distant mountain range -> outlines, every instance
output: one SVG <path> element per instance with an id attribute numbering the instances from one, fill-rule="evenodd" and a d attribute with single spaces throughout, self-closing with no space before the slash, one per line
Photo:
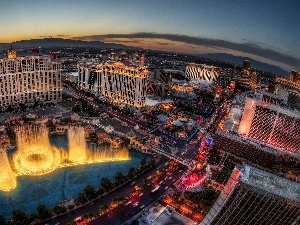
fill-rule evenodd
<path id="1" fill-rule="evenodd" d="M 85 41 L 68 39 L 54 38 L 43 38 L 45 39 L 40 39 L 24 40 L 13 42 L 12 45 L 15 48 L 29 48 L 36 47 L 34 48 L 43 47 L 88 47 L 107 48 L 118 48 L 127 49 L 131 49 L 134 47 L 129 47 L 121 44 L 107 43 L 102 42 L 98 41 Z M 5 48 L 9 48 L 11 44 L 9 43 L 0 43 L 0 47 Z"/>
<path id="2" fill-rule="evenodd" d="M 123 49 L 132 49 L 141 50 L 142 48 L 128 46 L 120 44 L 108 43 L 97 41 L 87 41 L 67 39 L 57 38 L 43 38 L 45 39 L 40 39 L 24 40 L 13 42 L 12 45 L 15 48 L 29 48 L 36 47 L 34 48 L 43 47 L 91 47 L 102 48 Z M 289 76 L 289 72 L 288 72 L 277 66 L 275 66 L 264 63 L 259 62 L 247 57 L 242 57 L 224 53 L 212 53 L 208 54 L 197 54 L 196 56 L 213 59 L 221 61 L 228 62 L 234 64 L 242 65 L 244 60 L 251 60 L 251 67 L 280 75 L 285 77 Z M 9 48 L 11 44 L 9 43 L 0 43 L 0 49 L 4 50 Z"/>
<path id="3" fill-rule="evenodd" d="M 251 68 L 255 68 L 256 69 L 261 70 L 283 76 L 284 77 L 289 77 L 290 73 L 278 66 L 276 66 L 265 63 L 260 62 L 248 57 L 235 56 L 230 54 L 222 53 L 210 53 L 208 54 L 197 54 L 197 56 L 207 58 L 213 59 L 234 64 L 240 65 L 242 66 L 244 60 L 248 60 L 251 61 Z"/>

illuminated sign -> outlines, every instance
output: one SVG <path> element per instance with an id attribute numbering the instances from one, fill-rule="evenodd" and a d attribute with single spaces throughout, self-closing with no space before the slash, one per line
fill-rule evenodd
<path id="1" fill-rule="evenodd" d="M 206 140 L 206 144 L 207 146 L 212 147 L 213 143 L 213 139 L 211 138 L 207 138 Z"/>
<path id="2" fill-rule="evenodd" d="M 217 86 L 216 88 L 216 92 L 219 93 L 220 93 L 222 89 L 221 86 Z"/>
<path id="3" fill-rule="evenodd" d="M 231 81 L 230 85 L 230 89 L 234 89 L 235 87 L 235 82 L 233 81 Z"/>
<path id="4" fill-rule="evenodd" d="M 198 157 L 201 161 L 205 161 L 205 156 L 203 154 L 199 153 L 198 156 Z"/>

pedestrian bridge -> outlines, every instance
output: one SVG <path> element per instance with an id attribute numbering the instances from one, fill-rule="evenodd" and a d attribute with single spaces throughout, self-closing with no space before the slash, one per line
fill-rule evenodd
<path id="1" fill-rule="evenodd" d="M 183 159 L 177 156 L 166 152 L 156 146 L 151 145 L 151 150 L 156 152 L 158 154 L 163 155 L 177 162 L 186 166 L 190 169 L 193 169 L 193 165 L 192 161 L 186 160 Z"/>

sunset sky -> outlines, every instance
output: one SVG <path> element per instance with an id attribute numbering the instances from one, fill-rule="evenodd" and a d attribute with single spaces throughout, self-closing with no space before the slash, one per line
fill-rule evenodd
<path id="1" fill-rule="evenodd" d="M 7 43 L 15 41 L 50 37 L 72 38 L 84 40 L 96 40 L 126 44 L 132 46 L 191 53 L 214 53 L 221 52 L 250 57 L 268 63 L 278 65 L 286 69 L 300 69 L 300 1 L 294 0 L 283 1 L 279 0 L 253 0 L 249 1 L 237 0 L 213 0 L 209 1 L 195 0 L 116 0 L 107 1 L 95 0 L 50 0 L 46 1 L 22 0 L 0 0 L 0 43 Z"/>

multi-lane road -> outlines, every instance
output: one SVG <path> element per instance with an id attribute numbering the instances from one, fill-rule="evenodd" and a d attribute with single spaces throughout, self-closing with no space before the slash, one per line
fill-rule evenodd
<path id="1" fill-rule="evenodd" d="M 179 164 L 176 169 L 171 170 L 167 176 L 168 177 L 162 177 L 155 181 L 155 183 L 152 183 L 153 179 L 147 179 L 151 182 L 141 193 L 144 193 L 140 196 L 135 196 L 128 205 L 122 204 L 105 214 L 97 218 L 88 224 L 101 224 L 118 225 L 123 223 L 127 221 L 132 216 L 142 210 L 140 207 L 144 205 L 145 206 L 156 200 L 160 197 L 167 192 L 170 187 L 182 174 L 185 170 L 185 167 Z M 139 176 L 135 179 L 131 181 L 127 184 L 94 201 L 93 202 L 79 208 L 70 213 L 59 216 L 53 219 L 39 224 L 46 224 L 53 225 L 60 224 L 62 225 L 67 224 L 73 221 L 77 218 L 87 213 L 92 213 L 98 215 L 100 205 L 105 205 L 111 202 L 113 198 L 118 197 L 125 196 L 129 196 L 135 192 L 135 185 L 142 185 L 146 179 L 150 177 L 154 177 L 159 169 L 163 168 L 166 163 L 169 162 L 167 158 L 162 157 L 156 165 L 143 174 Z M 151 190 L 156 186 L 154 185 L 159 185 L 161 182 L 159 191 L 155 195 L 151 194 Z M 137 202 L 139 202 L 138 206 L 134 207 L 132 205 Z M 129 185 L 134 181 L 136 183 L 133 185 Z"/>
<path id="2" fill-rule="evenodd" d="M 141 193 L 140 195 L 134 196 L 128 200 L 123 204 L 115 208 L 108 213 L 104 215 L 99 217 L 95 220 L 88 224 L 94 225 L 105 224 L 115 225 L 119 225 L 131 220 L 131 217 L 137 214 L 150 204 L 156 201 L 164 195 L 170 188 L 175 181 L 182 175 L 183 171 L 183 166 L 178 163 L 178 168 L 169 173 L 169 175 L 162 177 L 154 182 L 152 182 L 152 178 L 147 179 L 151 182 Z M 154 195 L 152 192 L 156 185 L 160 185 L 158 190 Z M 143 180 L 138 180 L 135 184 L 142 184 Z"/>

